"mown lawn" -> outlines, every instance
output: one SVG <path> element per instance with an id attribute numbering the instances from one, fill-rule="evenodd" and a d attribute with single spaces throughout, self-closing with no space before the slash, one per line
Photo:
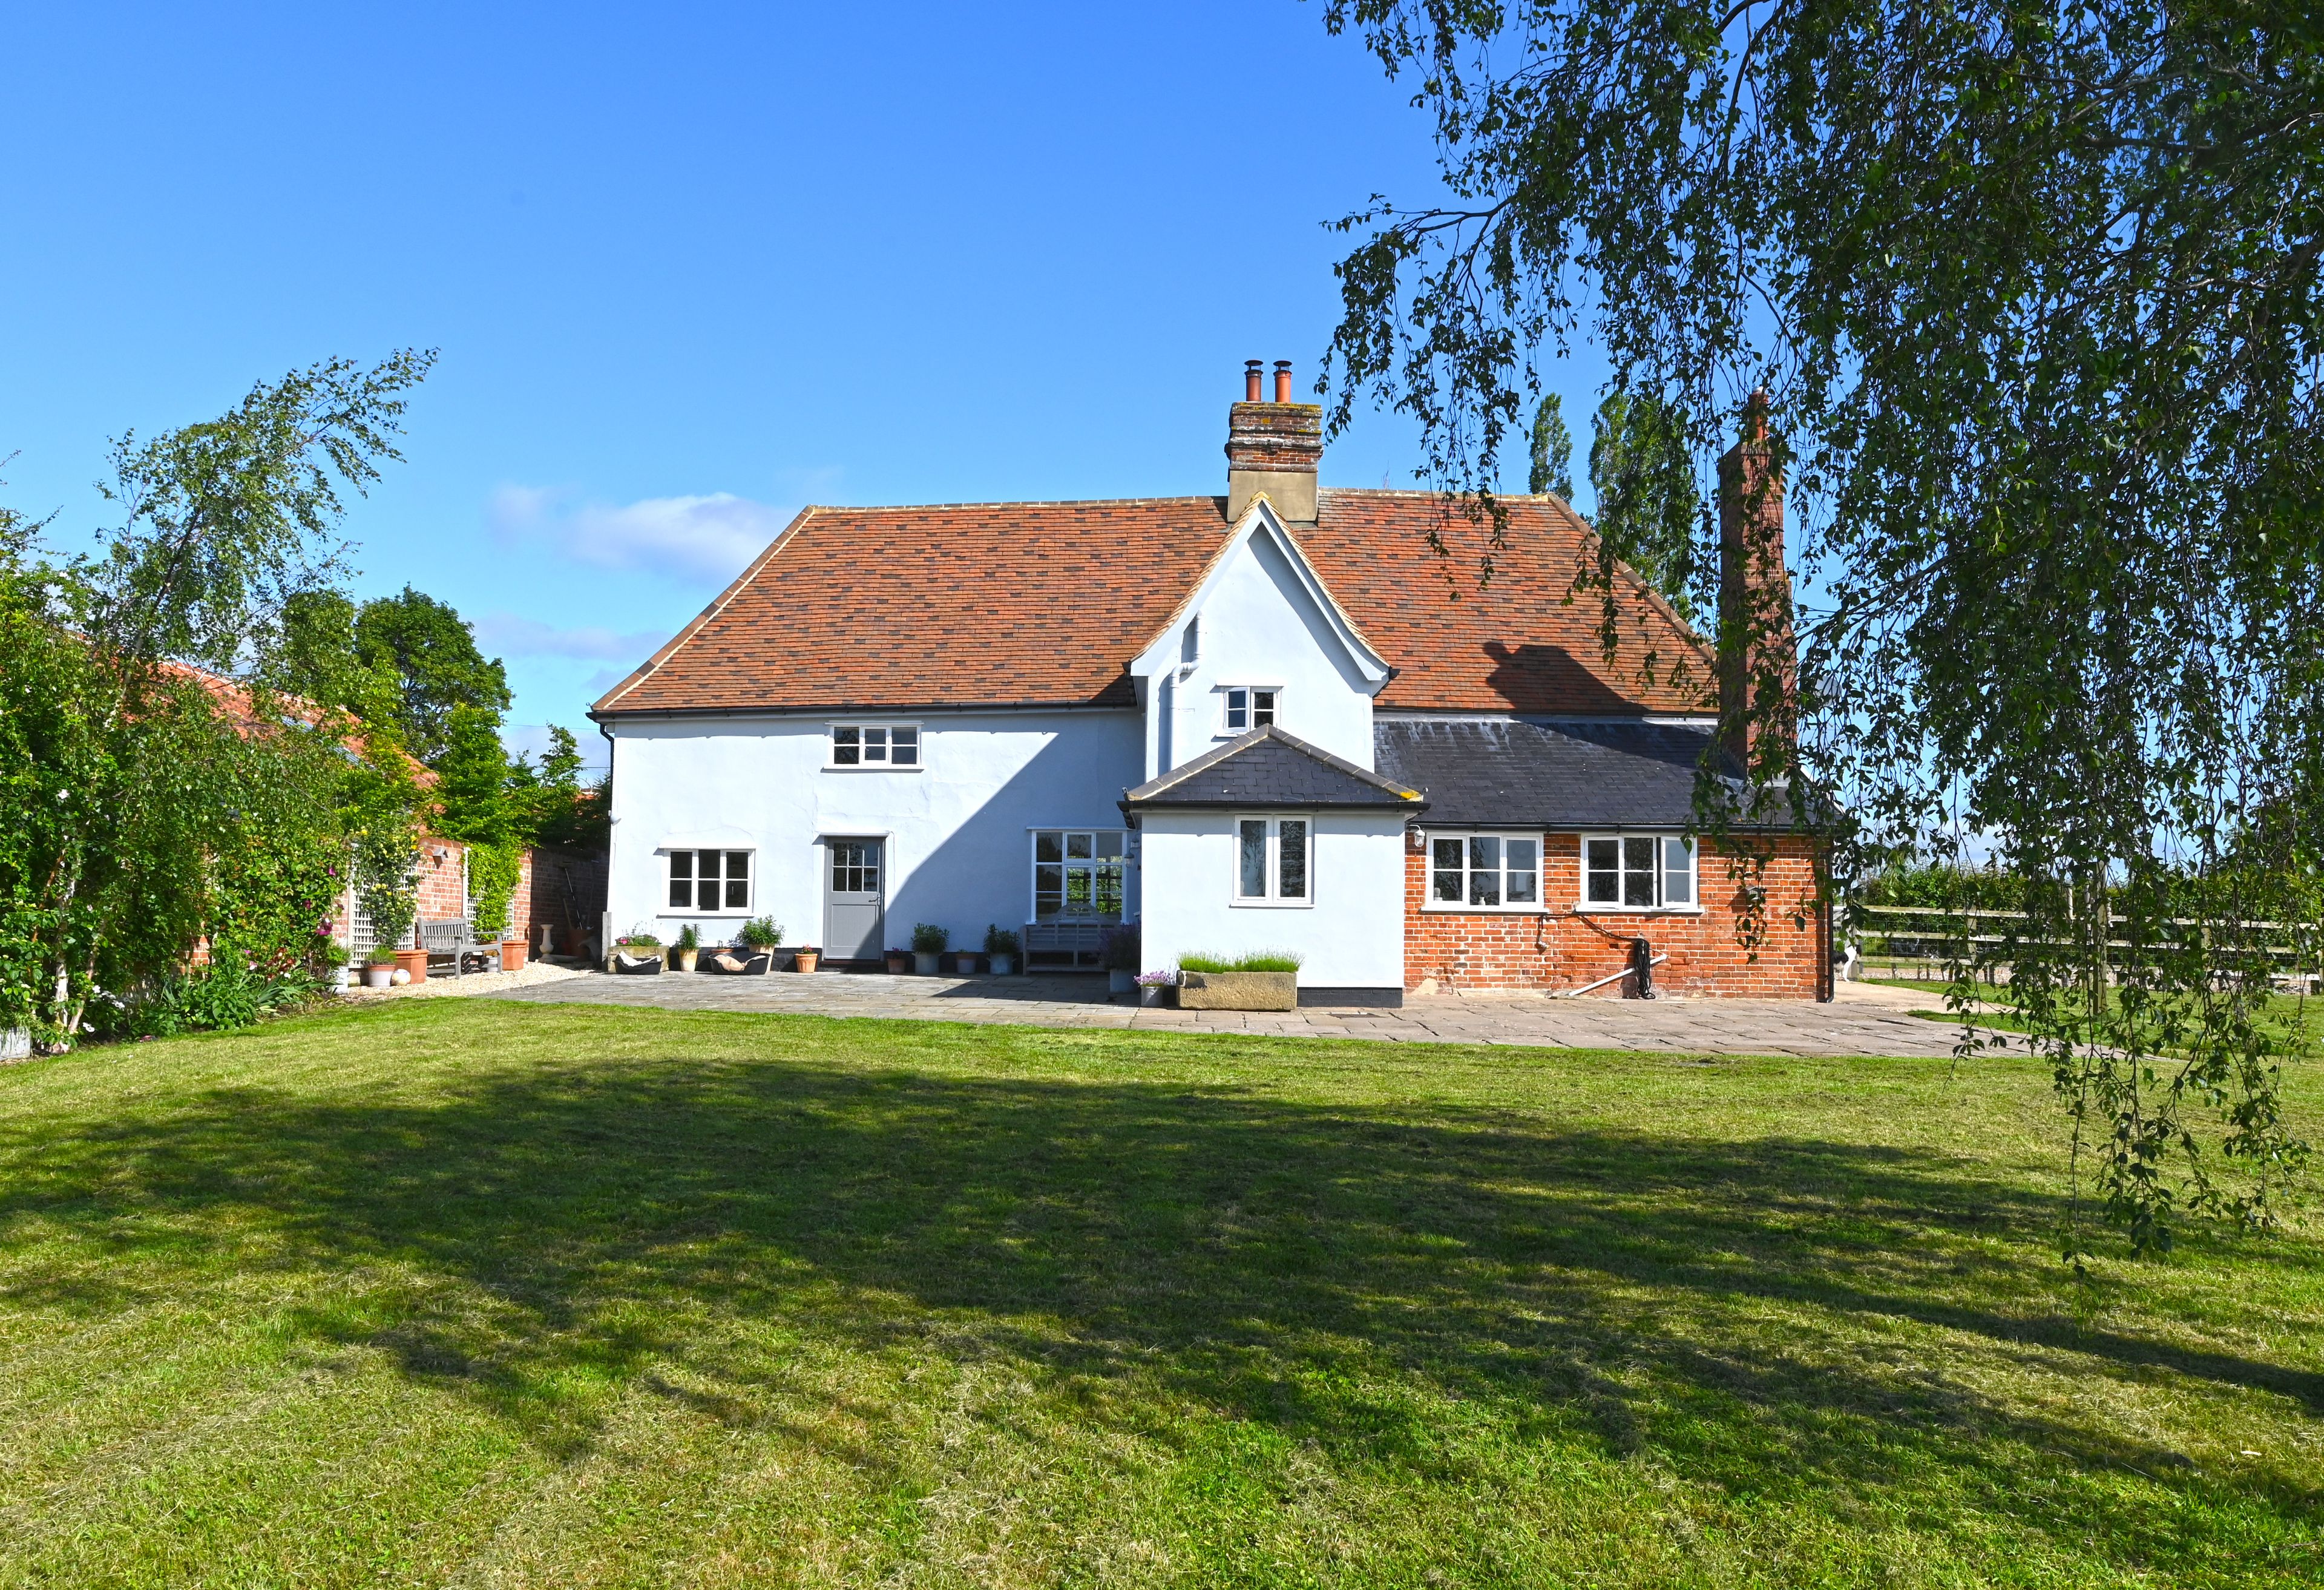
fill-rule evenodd
<path id="1" fill-rule="evenodd" d="M 244 1036 L 146 1044 L 0 1070 L 0 1585 L 2316 1585 L 2324 1573 L 2324 1232 L 2264 1243 L 2199 1235 L 2165 1263 L 2109 1262 L 2095 1307 L 2079 1308 L 2056 1261 L 2058 1124 L 2040 1066 L 2026 1062 L 1736 1060 L 698 1015 L 450 1000 L 302 1018 Z M 2294 1099 L 2310 1135 L 2324 1136 L 2324 1088 L 2302 1073 Z"/>

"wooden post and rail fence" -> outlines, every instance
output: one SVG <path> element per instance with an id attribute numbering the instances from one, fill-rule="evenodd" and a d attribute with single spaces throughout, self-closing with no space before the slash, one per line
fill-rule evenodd
<path id="1" fill-rule="evenodd" d="M 1840 931 L 1857 957 L 1858 976 L 1950 983 L 1957 967 L 1968 967 L 1978 980 L 1995 984 L 2007 980 L 2013 947 L 2028 944 L 2079 945 L 2081 940 L 2036 939 L 2016 925 L 2030 921 L 2029 913 L 1978 908 L 1886 905 L 1849 902 Z M 2240 951 L 2269 957 L 2272 979 L 2285 992 L 2324 994 L 2314 929 L 2301 924 L 2255 921 L 2231 925 L 2254 938 Z M 2110 914 L 2092 927 L 2103 934 L 2111 980 L 2146 948 L 2114 934 L 2118 920 Z M 2161 925 L 2198 936 L 2223 926 L 2191 919 L 2170 919 Z"/>

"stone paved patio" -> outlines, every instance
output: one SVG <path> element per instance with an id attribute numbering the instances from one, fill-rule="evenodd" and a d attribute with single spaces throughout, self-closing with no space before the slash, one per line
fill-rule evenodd
<path id="1" fill-rule="evenodd" d="M 1080 1027 L 1336 1037 L 1405 1042 L 1467 1042 L 1718 1053 L 1840 1056 L 1941 1056 L 1950 1052 L 1958 1030 L 1905 1013 L 1941 1005 L 1940 994 L 1849 984 L 1832 1004 L 1758 1000 L 1620 999 L 1437 995 L 1413 998 L 1395 1011 L 1307 1008 L 1290 1012 L 1186 1012 L 1107 1002 L 1102 978 L 1093 976 L 935 977 L 828 973 L 751 976 L 669 974 L 655 976 L 587 975 L 486 996 L 527 1002 L 621 1004 L 696 1011 L 756 1012 Z"/>

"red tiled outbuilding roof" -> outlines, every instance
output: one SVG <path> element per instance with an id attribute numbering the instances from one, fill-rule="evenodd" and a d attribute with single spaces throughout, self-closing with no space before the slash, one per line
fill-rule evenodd
<path id="1" fill-rule="evenodd" d="M 705 612 L 595 705 L 596 714 L 1026 705 L 1131 707 L 1136 699 L 1127 668 L 1185 603 L 1227 541 L 1224 498 L 1203 497 L 805 510 Z M 1324 489 L 1314 523 L 1288 526 L 1326 587 L 1366 639 L 1398 671 L 1377 700 L 1381 708 L 1619 715 L 1707 710 L 1715 678 L 1704 645 L 1628 569 L 1617 569 L 1618 649 L 1609 662 L 1601 643 L 1602 596 L 1573 587 L 1595 552 L 1589 528 L 1555 497 L 1506 498 L 1508 528 L 1492 580 L 1480 587 L 1476 575 L 1489 529 L 1446 511 L 1430 493 Z M 1428 545 L 1434 530 L 1449 557 Z"/>

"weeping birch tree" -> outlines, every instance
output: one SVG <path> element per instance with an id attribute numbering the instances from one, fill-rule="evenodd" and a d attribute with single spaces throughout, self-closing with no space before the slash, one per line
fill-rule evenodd
<path id="1" fill-rule="evenodd" d="M 2085 1197 L 2150 1252 L 2190 1214 L 2268 1225 L 2307 1152 L 2279 1112 L 2282 1066 L 2308 1052 L 2301 1011 L 2279 994 L 2314 969 L 2324 838 L 2324 37 L 2310 5 L 1824 3 L 1821 0 L 1328 0 L 1326 25 L 1359 38 L 1432 119 L 1444 183 L 1417 207 L 1382 199 L 1347 218 L 1333 424 L 1365 400 L 1403 408 L 1424 427 L 1428 474 L 1452 499 L 1489 507 L 1500 450 L 1549 356 L 1585 334 L 1611 359 L 1614 392 L 1654 402 L 1683 433 L 1707 499 L 1709 466 L 1762 390 L 1821 602 L 1801 616 L 1800 734 L 1755 740 L 1754 785 L 1825 791 L 1865 839 L 1946 860 L 1972 834 L 2019 880 L 2006 929 L 1967 958 L 2003 968 L 2066 1105 L 2076 1201 L 2065 1247 L 2079 1265 L 2088 1250 Z"/>
<path id="2" fill-rule="evenodd" d="M 363 491 L 392 458 L 407 391 L 423 376 L 432 356 L 404 351 L 369 369 L 338 359 L 257 386 L 226 415 L 152 438 L 118 439 L 102 490 L 119 517 L 95 556 L 51 558 L 22 516 L 0 515 L 0 1023 L 30 1026 L 46 1049 L 70 1044 L 98 991 L 181 966 L 198 938 L 230 930 L 221 894 L 235 870 L 256 868 L 271 917 L 304 911 L 317 932 L 328 911 L 327 859 L 313 831 L 336 821 L 346 722 L 296 707 L 273 690 L 284 653 L 284 613 L 297 595 L 325 587 L 338 575 L 344 493 Z M 294 829 L 310 855 L 309 877 L 280 874 Z"/>

